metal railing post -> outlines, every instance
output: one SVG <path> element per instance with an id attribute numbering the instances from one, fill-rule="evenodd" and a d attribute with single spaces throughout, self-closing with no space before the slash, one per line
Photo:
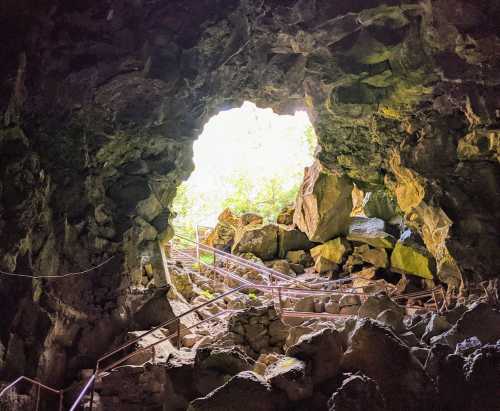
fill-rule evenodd
<path id="1" fill-rule="evenodd" d="M 280 286 L 278 289 L 279 304 L 280 312 L 280 319 L 283 311 L 283 309 L 282 295 L 281 291 L 282 289 Z"/>
<path id="2" fill-rule="evenodd" d="M 181 323 L 180 319 L 178 319 L 177 324 L 177 349 L 179 349 L 180 351 L 181 345 Z"/>
<path id="3" fill-rule="evenodd" d="M 441 311 L 438 303 L 437 300 L 435 292 L 433 290 L 432 295 L 432 297 L 435 304 L 437 313 L 440 314 L 440 310 Z"/>
<path id="4" fill-rule="evenodd" d="M 198 266 L 198 272 L 201 274 L 200 252 L 199 245 L 199 227 L 200 226 L 196 225 L 195 233 L 195 237 L 196 245 L 195 243 L 196 251 L 196 255 Z"/>
<path id="5" fill-rule="evenodd" d="M 57 411 L 63 411 L 63 407 L 64 391 L 62 390 L 60 390 L 59 395 L 59 410 Z"/>
<path id="6" fill-rule="evenodd" d="M 35 411 L 37 411 L 39 410 L 40 398 L 40 385 L 36 385 L 36 398 L 35 407 Z"/>

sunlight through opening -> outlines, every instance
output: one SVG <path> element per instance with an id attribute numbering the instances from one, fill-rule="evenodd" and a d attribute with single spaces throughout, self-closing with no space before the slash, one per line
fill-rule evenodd
<path id="1" fill-rule="evenodd" d="M 270 109 L 261 109 L 251 102 L 245 102 L 242 107 L 221 112 L 209 120 L 199 138 L 194 144 L 194 159 L 195 169 L 190 178 L 179 187 L 172 208 L 177 215 L 173 222 L 174 227 L 187 229 L 198 225 L 214 227 L 221 211 L 228 207 L 235 213 L 252 212 L 260 214 L 265 220 L 272 221 L 282 208 L 293 203 L 303 177 L 304 167 L 311 165 L 316 145 L 316 137 L 306 112 L 297 112 L 293 115 L 278 115 Z"/>

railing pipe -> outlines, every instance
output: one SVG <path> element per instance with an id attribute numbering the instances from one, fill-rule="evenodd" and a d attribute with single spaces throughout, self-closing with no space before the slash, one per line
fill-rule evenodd
<path id="1" fill-rule="evenodd" d="M 98 364 L 104 360 L 119 352 L 135 343 L 140 340 L 146 336 L 151 334 L 156 331 L 169 325 L 176 321 L 176 320 L 194 312 L 217 301 L 222 299 L 228 295 L 238 291 L 246 286 L 239 286 L 218 296 L 211 300 L 201 304 L 186 311 L 180 315 L 161 324 L 144 333 L 137 337 L 132 340 L 128 341 L 121 346 L 107 353 L 98 359 Z"/>
<path id="2" fill-rule="evenodd" d="M 77 398 L 74 402 L 69 411 L 75 411 L 78 406 L 89 389 L 93 383 L 96 378 L 97 374 L 93 374 L 80 393 Z"/>
<path id="3" fill-rule="evenodd" d="M 207 251 L 212 251 L 218 255 L 231 260 L 236 261 L 242 265 L 247 266 L 247 268 L 252 268 L 262 272 L 263 271 L 268 273 L 283 280 L 289 281 L 305 287 L 309 287 L 305 283 L 295 279 L 295 278 L 272 269 L 250 261 L 243 258 L 203 244 L 199 244 L 200 248 L 204 249 Z M 175 234 L 174 236 L 188 242 L 192 243 L 196 243 L 196 242 L 188 238 Z"/>

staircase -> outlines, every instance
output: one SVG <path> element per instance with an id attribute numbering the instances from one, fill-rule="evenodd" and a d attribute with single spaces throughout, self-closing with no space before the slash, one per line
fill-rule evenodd
<path id="1" fill-rule="evenodd" d="M 168 265 L 178 262 L 194 272 L 199 271 L 202 267 L 216 274 L 222 282 L 229 278 L 237 282 L 238 286 L 232 288 L 202 304 L 189 309 L 172 319 L 155 327 L 107 353 L 98 359 L 94 370 L 79 392 L 69 411 L 84 409 L 83 402 L 84 398 L 89 398 L 89 409 L 92 410 L 94 388 L 97 378 L 142 354 L 140 359 L 149 358 L 151 362 L 155 362 L 157 347 L 175 337 L 179 348 L 182 336 L 197 327 L 219 321 L 228 315 L 233 314 L 237 310 L 226 310 L 219 312 L 192 325 L 181 329 L 181 319 L 214 304 L 228 296 L 249 289 L 256 290 L 271 295 L 277 312 L 281 318 L 321 318 L 332 319 L 347 316 L 340 314 L 301 312 L 283 308 L 283 298 L 297 299 L 314 296 L 349 295 L 358 295 L 364 299 L 368 297 L 367 293 L 344 289 L 345 279 L 321 282 L 320 289 L 313 288 L 308 284 L 295 278 L 272 269 L 216 249 L 187 238 L 176 235 L 170 243 L 168 253 L 163 253 L 165 270 L 168 271 Z M 215 261 L 228 261 L 236 266 L 257 271 L 267 280 L 265 284 L 258 284 L 242 277 L 215 264 Z M 58 396 L 59 411 L 63 410 L 63 400 L 66 390 L 57 390 L 25 377 L 20 377 L 0 391 L 0 397 L 22 381 L 26 381 L 34 385 L 39 397 L 40 389 L 44 389 Z M 442 288 L 438 287 L 431 290 L 410 295 L 399 295 L 398 299 L 415 298 L 430 300 L 427 308 L 440 311 L 439 296 L 444 297 Z M 200 253 L 208 253 L 213 255 L 213 263 L 210 264 L 200 258 Z M 157 332 L 173 330 L 162 337 Z M 139 348 L 133 349 L 139 342 L 144 342 Z M 39 403 L 37 399 L 35 411 L 39 411 Z M 443 305 L 446 300 L 442 297 Z M 156 334 L 155 338 L 150 338 Z"/>

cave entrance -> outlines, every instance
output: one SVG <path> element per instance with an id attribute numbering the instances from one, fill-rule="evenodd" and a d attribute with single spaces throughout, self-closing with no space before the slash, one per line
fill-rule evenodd
<path id="1" fill-rule="evenodd" d="M 241 107 L 220 112 L 208 121 L 193 148 L 195 169 L 189 178 L 178 189 L 173 205 L 176 216 L 173 221 L 173 225 L 177 232 L 192 234 L 195 226 L 214 227 L 218 216 L 227 207 L 237 214 L 248 212 L 258 213 L 267 221 L 274 221 L 282 208 L 294 202 L 299 186 L 302 181 L 304 168 L 312 163 L 317 143 L 315 134 L 306 112 L 298 111 L 293 115 L 278 115 L 270 109 L 262 109 L 250 102 L 245 102 Z"/>

